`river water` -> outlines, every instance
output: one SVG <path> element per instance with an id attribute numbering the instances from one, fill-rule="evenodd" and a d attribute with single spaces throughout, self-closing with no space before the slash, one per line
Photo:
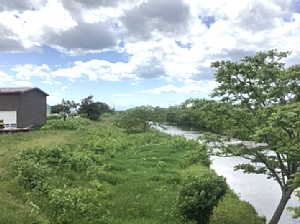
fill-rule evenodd
<path id="1" fill-rule="evenodd" d="M 212 162 L 211 168 L 215 170 L 219 175 L 226 177 L 227 182 L 234 191 L 235 193 L 239 195 L 241 199 L 247 201 L 253 205 L 258 213 L 266 217 L 268 222 L 270 220 L 279 202 L 281 195 L 281 191 L 279 185 L 273 180 L 267 179 L 265 175 L 251 174 L 245 174 L 241 171 L 234 171 L 233 167 L 238 164 L 247 162 L 247 160 L 241 157 L 223 157 L 211 156 Z M 181 129 L 177 127 L 171 126 L 167 126 L 165 132 L 174 135 L 182 135 L 189 139 L 196 139 L 200 134 L 200 132 L 194 131 L 189 131 Z M 300 218 L 296 219 L 292 219 L 292 215 L 289 211 L 285 210 L 282 215 L 279 224 L 300 224 Z M 299 206 L 299 202 L 294 194 L 289 201 L 287 206 Z"/>

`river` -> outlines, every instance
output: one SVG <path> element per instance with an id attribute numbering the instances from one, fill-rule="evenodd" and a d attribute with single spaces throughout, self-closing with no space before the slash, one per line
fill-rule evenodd
<path id="1" fill-rule="evenodd" d="M 241 157 L 223 157 L 211 156 L 212 162 L 211 168 L 215 170 L 219 175 L 226 177 L 227 182 L 234 191 L 235 193 L 239 195 L 241 199 L 247 201 L 253 205 L 259 214 L 265 216 L 269 222 L 280 200 L 281 192 L 279 185 L 275 181 L 271 179 L 267 179 L 265 175 L 251 174 L 245 174 L 241 171 L 234 171 L 233 167 L 238 164 L 247 162 L 247 160 Z M 200 132 L 194 131 L 189 131 L 181 129 L 177 127 L 171 126 L 167 126 L 166 132 L 173 135 L 182 135 L 189 139 L 196 139 L 200 134 Z M 282 215 L 279 224 L 300 224 L 300 218 L 296 219 L 292 219 L 292 215 L 289 211 L 285 210 Z M 287 206 L 299 206 L 299 202 L 294 194 L 289 201 Z"/>

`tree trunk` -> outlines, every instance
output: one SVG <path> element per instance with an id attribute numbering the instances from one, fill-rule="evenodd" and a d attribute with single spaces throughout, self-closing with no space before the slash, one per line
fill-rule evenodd
<path id="1" fill-rule="evenodd" d="M 287 203 L 290 198 L 292 193 L 295 190 L 291 187 L 288 187 L 288 189 L 282 191 L 282 196 L 278 205 L 273 215 L 273 216 L 269 222 L 269 224 L 277 224 L 279 221 Z"/>

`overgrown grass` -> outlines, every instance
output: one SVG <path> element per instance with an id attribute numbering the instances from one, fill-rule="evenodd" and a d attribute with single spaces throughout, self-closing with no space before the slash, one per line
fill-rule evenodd
<path id="1" fill-rule="evenodd" d="M 209 160 L 204 148 L 193 141 L 187 141 L 180 136 L 175 137 L 155 131 L 142 134 L 127 135 L 117 128 L 111 125 L 110 117 L 100 122 L 86 122 L 76 123 L 76 128 L 63 128 L 62 120 L 51 119 L 61 123 L 57 124 L 49 122 L 40 130 L 35 132 L 0 136 L 0 223 L 52 223 L 83 223 L 140 224 L 183 223 L 174 214 L 174 204 L 180 183 L 189 175 L 198 173 L 208 168 Z M 211 223 L 263 223 L 258 217 L 252 206 L 245 202 L 241 202 L 237 196 L 229 192 L 214 213 Z M 77 118 L 69 122 L 78 122 Z M 243 221 L 242 217 L 249 217 Z M 50 130 L 57 128 L 61 130 Z"/>
<path id="2" fill-rule="evenodd" d="M 46 124 L 39 129 L 44 130 L 76 130 L 82 126 L 86 126 L 90 124 L 91 124 L 91 122 L 90 120 L 86 118 L 82 118 L 78 117 L 79 118 L 75 118 L 69 117 L 71 118 L 67 118 L 64 122 L 63 118 L 59 119 L 53 119 L 47 120 Z"/>

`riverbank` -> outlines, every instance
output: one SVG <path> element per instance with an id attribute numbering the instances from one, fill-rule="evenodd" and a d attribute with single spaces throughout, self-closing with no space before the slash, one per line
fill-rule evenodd
<path id="1" fill-rule="evenodd" d="M 241 199 L 250 202 L 254 206 L 259 215 L 264 216 L 269 220 L 272 216 L 280 199 L 281 193 L 280 189 L 277 183 L 273 180 L 267 179 L 265 175 L 249 174 L 245 174 L 241 171 L 234 171 L 233 167 L 238 164 L 245 163 L 248 161 L 240 157 L 222 157 L 212 156 L 212 164 L 211 168 L 215 170 L 220 175 L 226 177 L 228 183 L 233 191 L 239 195 Z M 170 134 L 177 135 L 182 135 L 189 139 L 194 139 L 198 138 L 201 132 L 194 130 L 190 131 L 189 129 L 185 128 L 178 127 L 172 126 L 167 126 L 168 129 L 164 131 Z M 300 219 L 292 219 L 292 213 L 286 210 L 282 214 L 279 224 L 300 224 Z M 286 206 L 299 206 L 299 203 L 296 197 L 293 195 Z"/>
<path id="2" fill-rule="evenodd" d="M 196 163 L 188 164 L 185 155 L 190 151 L 183 138 L 177 139 L 167 134 L 155 131 L 141 134 L 126 134 L 112 125 L 112 122 L 87 122 L 83 120 L 81 126 L 77 120 L 75 125 L 71 125 L 72 119 L 67 122 L 56 123 L 51 122 L 52 126 L 28 133 L 17 133 L 13 135 L 3 135 L 0 139 L 0 167 L 1 171 L 0 194 L 0 223 L 83 223 L 103 223 L 122 224 L 183 223 L 173 212 L 173 207 L 181 182 L 189 175 L 194 175 L 207 169 L 205 156 Z M 250 204 L 241 201 L 229 191 L 214 212 L 211 222 L 213 224 L 241 224 L 245 223 L 250 224 L 263 223 Z"/>

